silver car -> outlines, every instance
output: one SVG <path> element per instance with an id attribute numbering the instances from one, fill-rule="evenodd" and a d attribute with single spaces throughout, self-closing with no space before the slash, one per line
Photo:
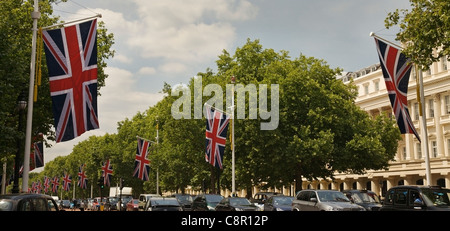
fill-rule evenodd
<path id="1" fill-rule="evenodd" d="M 333 190 L 301 190 L 297 195 L 295 199 L 292 203 L 292 210 L 295 211 L 366 211 L 363 207 L 353 203 L 341 192 Z"/>

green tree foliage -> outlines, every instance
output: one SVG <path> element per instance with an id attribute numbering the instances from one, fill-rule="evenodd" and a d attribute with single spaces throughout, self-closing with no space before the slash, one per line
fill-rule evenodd
<path id="1" fill-rule="evenodd" d="M 410 0 L 412 9 L 402 9 L 389 13 L 385 21 L 386 29 L 396 25 L 400 25 L 400 31 L 397 35 L 397 39 L 407 45 L 403 51 L 407 56 L 411 58 L 414 63 L 420 66 L 423 70 L 427 70 L 434 62 L 439 61 L 441 57 L 446 57 L 450 61 L 450 37 L 449 33 L 450 29 L 450 2 L 447 0 Z"/>
<path id="2" fill-rule="evenodd" d="M 74 168 L 83 162 L 89 165 L 89 177 L 93 179 L 99 176 L 101 161 L 109 157 L 114 167 L 114 185 L 120 177 L 126 180 L 125 186 L 132 186 L 135 194 L 156 192 L 156 172 L 159 171 L 159 184 L 162 192 L 167 190 L 182 191 L 189 186 L 197 190 L 206 188 L 214 192 L 218 171 L 205 161 L 205 133 L 206 121 L 204 117 L 195 119 L 195 100 L 201 100 L 201 105 L 216 95 L 194 95 L 196 82 L 202 80 L 201 91 L 209 84 L 217 84 L 223 89 L 223 105 L 226 106 L 226 85 L 230 83 L 230 76 L 237 76 L 236 84 L 249 85 L 268 84 L 268 110 L 272 110 L 276 107 L 271 102 L 271 84 L 279 84 L 279 126 L 273 130 L 261 130 L 261 122 L 268 122 L 259 116 L 255 119 L 249 118 L 249 92 L 245 96 L 246 109 L 245 118 L 235 119 L 236 189 L 247 189 L 250 193 L 252 186 L 276 187 L 287 186 L 295 181 L 299 191 L 302 179 L 332 178 L 336 172 L 361 174 L 370 169 L 386 169 L 396 153 L 397 143 L 401 137 L 394 120 L 382 115 L 373 120 L 354 103 L 357 93 L 354 84 L 345 84 L 336 78 L 340 70 L 330 68 L 325 61 L 301 55 L 293 60 L 286 51 L 276 52 L 271 49 L 264 49 L 258 40 L 248 40 L 246 44 L 236 50 L 233 56 L 224 50 L 217 61 L 217 74 L 208 68 L 205 72 L 201 72 L 184 87 L 184 94 L 175 94 L 170 85 L 165 84 L 163 91 L 165 95 L 161 101 L 144 112 L 138 112 L 133 118 L 124 120 L 118 123 L 118 133 L 101 137 L 93 137 L 77 145 L 67 162 L 74 162 L 75 164 L 64 163 L 64 166 Z M 132 176 L 137 142 L 136 135 L 154 141 L 149 156 L 151 163 L 150 180 L 145 182 Z M 171 109 L 175 102 L 188 93 L 191 100 L 190 110 L 191 119 L 174 119 Z M 228 138 L 220 178 L 220 187 L 231 189 L 231 155 L 230 142 Z M 157 128 L 160 139 L 156 140 Z"/>
<path id="3" fill-rule="evenodd" d="M 31 13 L 33 10 L 33 1 L 11 0 L 6 1 L 0 1 L 0 93 L 0 131 L 3 135 L 0 138 L 0 161 L 8 160 L 8 166 L 13 167 L 12 160 L 17 150 L 16 140 L 20 139 L 24 140 L 24 131 L 18 131 L 18 112 L 16 108 L 19 94 L 23 93 L 25 100 L 28 100 L 28 96 L 30 69 L 32 32 L 32 22 Z M 42 84 L 38 89 L 38 98 L 33 107 L 33 118 L 32 137 L 42 132 L 48 140 L 54 140 L 54 123 L 51 102 L 47 69 L 45 59 L 45 55 L 42 51 Z M 106 60 L 114 55 L 114 51 L 111 49 L 114 42 L 114 35 L 108 32 L 103 22 L 99 22 L 98 25 L 98 92 L 100 95 L 100 88 L 105 86 L 105 80 L 108 76 L 103 72 L 107 65 Z M 52 3 L 57 2 L 54 0 L 39 0 L 39 7 L 41 16 L 38 22 L 38 27 L 43 27 L 56 24 L 60 22 L 59 17 L 53 15 Z M 24 115 L 23 127 L 25 127 L 25 117 Z"/>

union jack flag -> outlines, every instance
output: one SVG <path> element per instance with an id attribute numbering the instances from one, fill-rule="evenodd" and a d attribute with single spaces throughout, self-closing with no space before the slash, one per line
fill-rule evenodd
<path id="1" fill-rule="evenodd" d="M 103 164 L 102 169 L 102 175 L 104 178 L 104 185 L 110 186 L 111 179 L 113 171 L 111 164 L 110 166 L 110 161 L 109 159 Z"/>
<path id="2" fill-rule="evenodd" d="M 34 143 L 33 144 L 33 148 L 34 150 L 32 156 L 34 164 L 34 168 L 32 169 L 42 167 L 44 166 L 43 148 L 43 142 L 36 142 Z"/>
<path id="3" fill-rule="evenodd" d="M 97 44 L 96 31 L 97 25 L 96 20 L 86 22 L 64 28 L 43 31 L 43 38 L 49 75 L 50 88 L 52 100 L 52 104 L 56 134 L 56 143 L 71 140 L 87 131 L 99 128 L 97 109 Z"/>
<path id="4" fill-rule="evenodd" d="M 44 192 L 47 193 L 49 189 L 50 185 L 50 178 L 46 176 L 44 176 Z"/>
<path id="5" fill-rule="evenodd" d="M 413 133 L 420 142 L 420 138 L 411 119 L 408 108 L 407 95 L 408 85 L 411 69 L 412 67 L 408 58 L 396 48 L 387 44 L 379 39 L 375 38 L 375 40 L 384 78 L 389 97 L 401 134 L 409 133 Z"/>
<path id="6" fill-rule="evenodd" d="M 150 145 L 150 141 L 138 138 L 137 151 L 136 150 L 135 165 L 135 169 L 133 175 L 133 176 L 145 181 L 149 181 L 150 162 L 148 158 L 149 147 Z"/>
<path id="7" fill-rule="evenodd" d="M 72 181 L 72 180 L 71 176 L 67 173 L 65 173 L 63 180 L 63 188 L 65 191 L 69 191 L 70 189 L 70 185 Z"/>
<path id="8" fill-rule="evenodd" d="M 52 184 L 52 191 L 53 193 L 57 193 L 59 184 L 59 178 L 55 176 L 53 179 Z"/>
<path id="9" fill-rule="evenodd" d="M 206 146 L 205 157 L 206 161 L 212 165 L 221 169 L 223 168 L 222 161 L 225 148 L 227 132 L 229 122 L 230 118 L 229 116 L 217 110 L 213 109 L 210 105 L 206 105 Z"/>
<path id="10" fill-rule="evenodd" d="M 86 189 L 87 187 L 87 177 L 85 173 L 84 167 L 85 165 L 83 164 L 79 167 L 78 178 L 79 176 L 78 183 L 77 185 L 83 189 Z"/>

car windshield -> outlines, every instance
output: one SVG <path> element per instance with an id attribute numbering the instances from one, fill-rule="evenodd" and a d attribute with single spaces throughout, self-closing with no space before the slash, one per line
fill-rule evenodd
<path id="1" fill-rule="evenodd" d="M 179 204 L 177 200 L 170 200 L 162 199 L 160 200 L 152 200 L 151 204 L 153 205 L 151 206 L 179 206 Z"/>
<path id="2" fill-rule="evenodd" d="M 192 196 L 188 195 L 177 195 L 176 198 L 181 202 L 191 202 L 193 201 Z"/>
<path id="3" fill-rule="evenodd" d="M 0 211 L 10 211 L 12 209 L 12 205 L 13 205 L 11 201 L 7 200 L 0 200 Z"/>
<path id="4" fill-rule="evenodd" d="M 321 202 L 350 202 L 348 198 L 342 193 L 337 191 L 318 191 L 317 193 Z"/>
<path id="5" fill-rule="evenodd" d="M 273 200 L 273 204 L 278 205 L 291 205 L 293 200 L 294 200 L 294 197 L 274 197 Z"/>
<path id="6" fill-rule="evenodd" d="M 207 201 L 212 203 L 216 203 L 220 202 L 223 198 L 221 195 L 205 195 Z"/>
<path id="7" fill-rule="evenodd" d="M 450 194 L 450 190 L 444 189 L 434 189 L 430 188 L 432 189 L 422 189 L 423 195 L 432 203 L 437 206 L 450 206 L 450 202 L 449 200 Z"/>
<path id="8" fill-rule="evenodd" d="M 230 201 L 230 205 L 235 206 L 240 206 L 245 205 L 243 206 L 250 205 L 251 205 L 251 203 L 248 199 L 244 198 L 230 198 L 229 201 Z"/>
<path id="9" fill-rule="evenodd" d="M 376 202 L 368 193 L 362 192 L 355 192 L 357 193 L 352 193 L 351 197 L 355 203 L 376 203 Z"/>

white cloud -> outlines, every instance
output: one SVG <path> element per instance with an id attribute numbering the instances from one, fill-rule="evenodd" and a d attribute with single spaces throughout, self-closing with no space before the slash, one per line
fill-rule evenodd
<path id="1" fill-rule="evenodd" d="M 143 67 L 139 69 L 138 74 L 143 75 L 154 75 L 156 73 L 156 69 L 153 67 Z"/>
<path id="2" fill-rule="evenodd" d="M 134 90 L 136 87 L 136 80 L 131 72 L 126 70 L 108 66 L 104 72 L 110 76 L 106 80 L 106 87 L 101 89 L 101 95 L 98 99 L 98 109 L 99 113 L 100 129 L 110 133 L 115 133 L 117 128 L 117 122 L 124 120 L 126 118 L 130 118 L 135 115 L 139 111 L 146 111 L 149 107 L 154 105 L 163 98 L 163 95 L 159 93 L 151 93 L 141 92 Z"/>

